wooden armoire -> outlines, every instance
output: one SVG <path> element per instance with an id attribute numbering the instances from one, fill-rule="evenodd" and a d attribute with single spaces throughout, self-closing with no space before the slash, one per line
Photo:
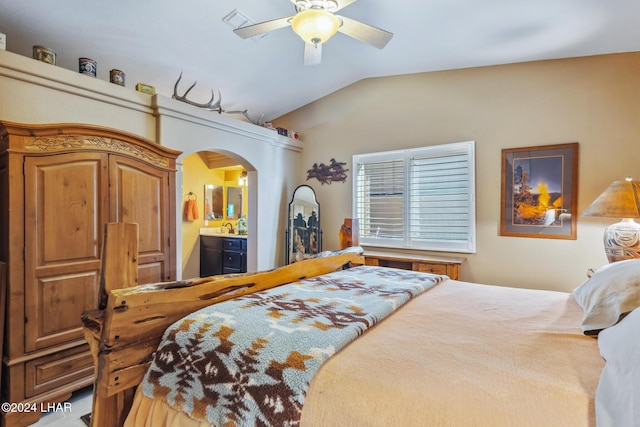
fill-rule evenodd
<path id="1" fill-rule="evenodd" d="M 7 293 L 4 325 L 5 341 L 2 369 L 2 395 L 6 402 L 58 402 L 68 398 L 73 391 L 93 383 L 93 362 L 81 328 L 80 316 L 85 310 L 96 308 L 99 283 L 104 225 L 109 222 L 134 222 L 139 224 L 139 283 L 176 280 L 176 219 L 175 172 L 176 158 L 180 153 L 131 134 L 102 127 L 76 124 L 28 125 L 0 121 L 0 260 L 7 263 Z M 28 425 L 37 420 L 41 413 L 1 414 L 5 425 L 15 426 Z"/>

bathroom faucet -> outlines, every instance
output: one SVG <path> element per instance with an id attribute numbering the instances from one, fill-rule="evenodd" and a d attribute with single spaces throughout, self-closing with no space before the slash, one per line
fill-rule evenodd
<path id="1" fill-rule="evenodd" d="M 233 224 L 229 223 L 225 223 L 227 224 L 222 225 L 228 229 L 230 234 L 233 234 L 234 231 Z"/>

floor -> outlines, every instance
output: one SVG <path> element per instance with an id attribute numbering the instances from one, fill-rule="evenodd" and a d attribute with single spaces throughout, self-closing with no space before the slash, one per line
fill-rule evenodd
<path id="1" fill-rule="evenodd" d="M 81 416 L 91 412 L 92 400 L 92 387 L 89 386 L 73 393 L 66 406 L 61 406 L 62 410 L 54 410 L 43 414 L 38 422 L 30 426 L 32 427 L 87 427 L 80 418 Z"/>

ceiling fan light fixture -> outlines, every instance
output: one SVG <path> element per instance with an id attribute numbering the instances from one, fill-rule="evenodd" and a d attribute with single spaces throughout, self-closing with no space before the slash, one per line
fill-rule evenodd
<path id="1" fill-rule="evenodd" d="M 319 44 L 324 43 L 336 33 L 341 23 L 339 19 L 331 13 L 319 8 L 312 8 L 298 12 L 292 19 L 291 24 L 294 31 L 307 43 Z"/>

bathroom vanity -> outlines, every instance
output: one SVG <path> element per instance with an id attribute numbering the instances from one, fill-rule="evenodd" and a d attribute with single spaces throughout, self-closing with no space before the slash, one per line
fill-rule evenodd
<path id="1" fill-rule="evenodd" d="M 247 271 L 247 241 L 246 236 L 227 234 L 204 234 L 200 233 L 200 276 L 205 277 L 223 274 L 242 273 Z"/>

